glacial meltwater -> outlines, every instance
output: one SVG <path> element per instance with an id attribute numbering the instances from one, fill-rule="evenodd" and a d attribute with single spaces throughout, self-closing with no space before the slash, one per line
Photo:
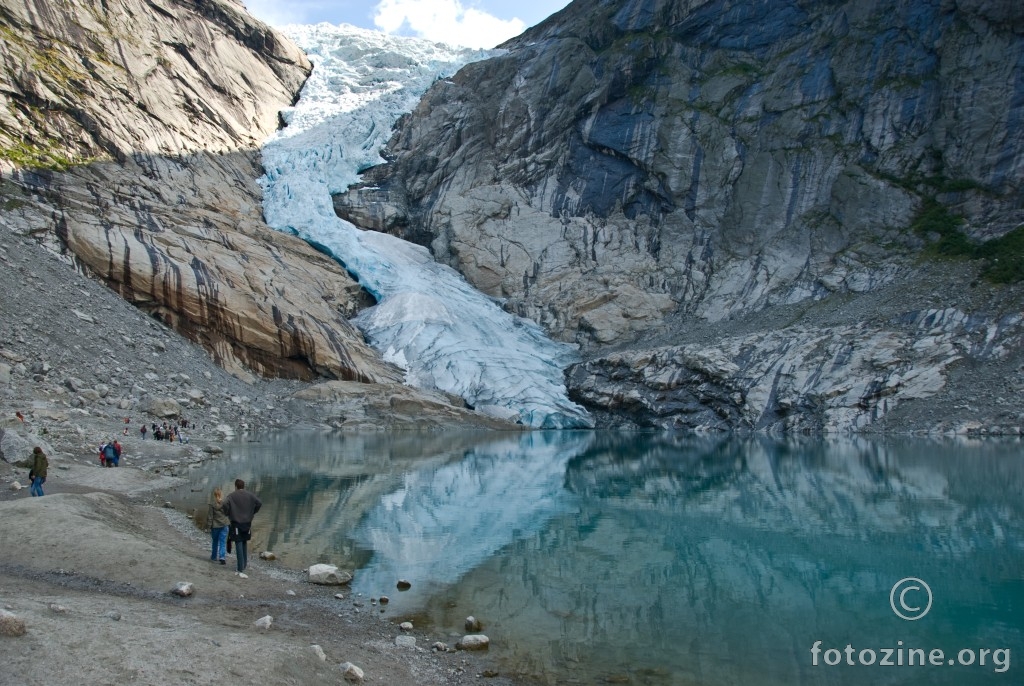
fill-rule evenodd
<path id="1" fill-rule="evenodd" d="M 351 591 L 366 600 L 387 594 L 384 621 L 410 620 L 431 639 L 455 643 L 469 614 L 480 619 L 502 673 L 541 684 L 1020 684 L 1024 657 L 1024 448 L 1018 441 L 712 438 L 660 434 L 563 431 L 477 434 L 441 433 L 328 434 L 288 432 L 225 445 L 225 454 L 190 472 L 191 485 L 178 494 L 179 502 L 199 509 L 212 488 L 243 477 L 265 503 L 255 522 L 252 550 L 273 550 L 285 566 L 300 569 L 327 561 L 355 572 Z M 400 577 L 413 583 L 409 591 L 395 590 Z"/>

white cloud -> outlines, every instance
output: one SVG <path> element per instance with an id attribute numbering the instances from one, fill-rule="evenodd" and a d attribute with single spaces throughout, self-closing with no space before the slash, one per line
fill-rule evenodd
<path id="1" fill-rule="evenodd" d="M 524 22 L 517 18 L 503 20 L 473 7 L 465 8 L 460 0 L 383 0 L 375 7 L 374 24 L 382 31 L 388 33 L 407 32 L 432 41 L 473 48 L 491 48 L 502 42 L 519 34 L 526 28 Z"/>

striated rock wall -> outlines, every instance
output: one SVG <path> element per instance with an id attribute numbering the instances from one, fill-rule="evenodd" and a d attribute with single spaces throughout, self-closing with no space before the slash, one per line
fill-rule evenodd
<path id="1" fill-rule="evenodd" d="M 509 309 L 542 323 L 554 336 L 579 343 L 589 356 L 692 339 L 692 330 L 760 317 L 769 350 L 798 349 L 806 328 L 771 334 L 793 323 L 790 314 L 767 315 L 777 309 L 845 299 L 915 282 L 920 254 L 928 239 L 913 228 L 923 209 L 937 204 L 978 242 L 1024 231 L 1024 12 L 1016 3 L 932 0 L 803 2 L 798 0 L 580 0 L 505 46 L 507 54 L 467 66 L 453 78 L 436 83 L 390 141 L 386 164 L 368 171 L 365 183 L 335 197 L 335 211 L 359 224 L 421 242 Z M 676 426 L 769 426 L 764 406 L 731 407 L 719 419 L 656 420 Z M 822 336 L 855 336 L 853 347 L 875 350 L 875 336 L 891 327 L 870 313 Z M 781 424 L 859 427 L 881 415 L 855 403 L 857 418 L 824 418 L 809 408 L 805 419 Z M 870 363 L 835 370 L 855 388 L 887 385 Z M 622 407 L 585 384 L 578 395 L 599 407 Z M 917 363 L 943 377 L 946 364 L 923 353 Z M 999 312 L 968 311 L 999 332 Z M 906 313 L 936 306 L 928 298 L 903 304 Z M 807 386 L 796 405 L 809 407 L 816 391 Z M 740 376 L 759 376 L 764 370 L 740 365 Z M 916 350 L 913 331 L 896 346 Z M 950 281 L 935 288 L 951 300 Z M 572 384 L 592 377 L 576 370 Z"/>
<path id="2" fill-rule="evenodd" d="M 293 103 L 311 68 L 303 53 L 285 38 L 252 18 L 234 0 L 58 0 L 0 0 L 0 101 L 0 218 L 9 229 L 33 236 L 81 270 L 98 276 L 121 295 L 208 349 L 220 363 L 243 378 L 251 373 L 298 378 L 321 376 L 366 381 L 396 381 L 399 372 L 381 361 L 346 320 L 370 300 L 342 268 L 299 240 L 273 231 L 263 223 L 257 178 L 262 174 L 257 146 L 278 127 L 278 110 Z"/>
<path id="3" fill-rule="evenodd" d="M 646 427 L 695 429 L 705 431 L 740 429 L 775 432 L 833 433 L 863 430 L 905 401 L 930 397 L 944 388 L 946 368 L 965 357 L 981 360 L 999 359 L 1024 343 L 1021 314 L 1008 315 L 995 322 L 975 319 L 954 308 L 909 313 L 885 328 L 869 325 L 812 328 L 800 326 L 729 338 L 711 346 L 677 346 L 612 354 L 571 367 L 569 376 L 575 399 L 630 418 L 633 423 Z"/>

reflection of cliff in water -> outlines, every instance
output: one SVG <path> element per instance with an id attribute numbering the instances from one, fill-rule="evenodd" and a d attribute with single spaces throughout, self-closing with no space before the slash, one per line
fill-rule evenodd
<path id="1" fill-rule="evenodd" d="M 509 637 L 512 668 L 537 677 L 572 669 L 584 682 L 601 681 L 607 675 L 650 668 L 644 683 L 824 683 L 825 674 L 802 674 L 806 651 L 814 640 L 875 646 L 902 628 L 887 605 L 892 584 L 907 575 L 926 578 L 938 599 L 933 619 L 906 634 L 917 645 L 950 647 L 993 645 L 1023 648 L 1024 624 L 1024 539 L 1022 491 L 1024 467 L 1015 444 L 881 443 L 865 440 L 795 441 L 708 439 L 647 435 L 630 438 L 600 437 L 567 464 L 565 481 L 579 512 L 556 517 L 537 533 L 520 539 L 463 578 L 446 598 L 428 609 L 432 624 L 454 628 L 467 613 L 484 618 L 494 634 Z M 963 673 L 912 674 L 906 683 L 960 683 Z M 839 678 L 832 683 L 865 683 L 871 675 Z"/>
<path id="2" fill-rule="evenodd" d="M 971 532 L 979 528 L 994 531 L 1017 527 L 1024 513 L 1024 465 L 1017 457 L 1019 443 L 981 442 L 879 441 L 855 438 L 845 439 L 695 438 L 662 434 L 637 435 L 628 450 L 613 436 L 593 442 L 588 450 L 568 462 L 566 478 L 567 488 L 585 499 L 607 500 L 632 509 L 657 508 L 712 514 L 717 518 L 774 530 L 865 537 L 917 527 L 929 530 L 929 540 L 953 550 L 972 550 L 977 542 Z"/>

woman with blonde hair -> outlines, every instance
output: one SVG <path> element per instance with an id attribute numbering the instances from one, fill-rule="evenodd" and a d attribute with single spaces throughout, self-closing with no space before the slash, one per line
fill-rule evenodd
<path id="1" fill-rule="evenodd" d="M 211 540 L 211 561 L 219 561 L 221 565 L 226 565 L 226 544 L 229 520 L 226 514 L 222 511 L 223 495 L 221 487 L 216 487 L 213 491 L 209 500 L 209 506 L 207 518 L 207 524 L 210 528 Z"/>

